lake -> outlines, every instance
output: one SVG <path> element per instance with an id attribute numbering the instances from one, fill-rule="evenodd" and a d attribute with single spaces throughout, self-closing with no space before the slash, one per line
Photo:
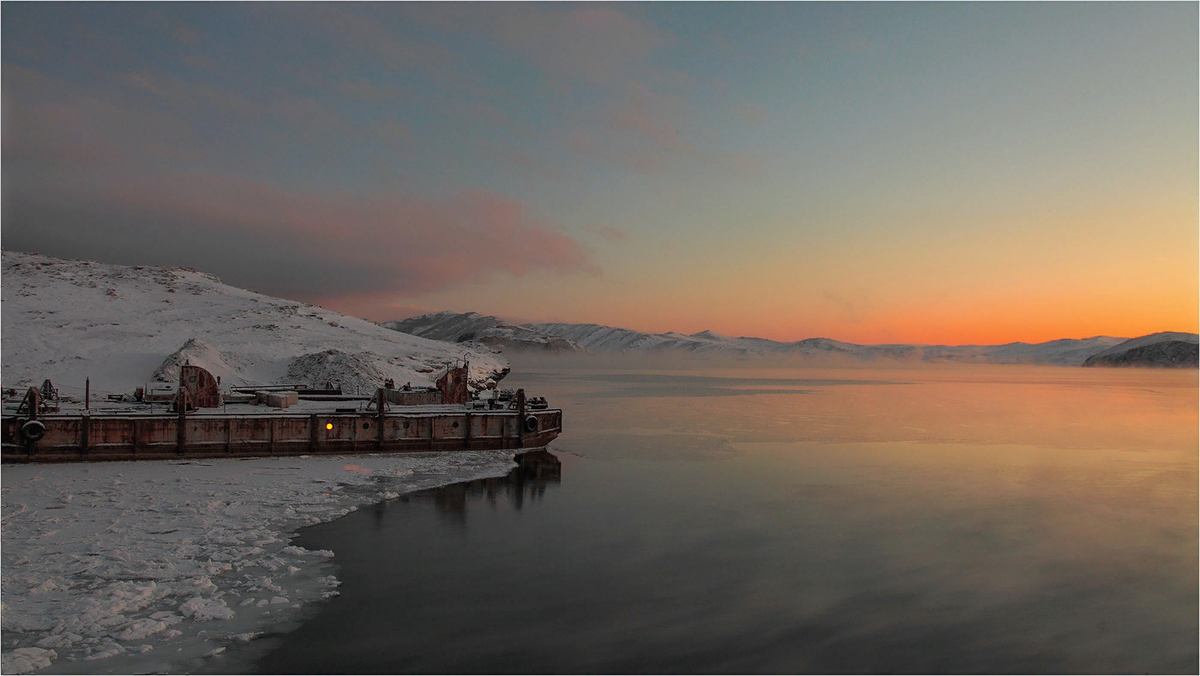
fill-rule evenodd
<path id="1" fill-rule="evenodd" d="M 1008 366 L 933 366 L 925 368 L 586 368 L 560 361 L 518 366 L 504 385 L 525 388 L 564 409 L 564 433 L 546 453 L 530 454 L 510 476 L 408 495 L 302 531 L 297 544 L 335 551 L 342 595 L 320 605 L 295 631 L 254 642 L 260 673 L 687 672 L 1198 672 L 1198 386 L 1195 372 Z"/>

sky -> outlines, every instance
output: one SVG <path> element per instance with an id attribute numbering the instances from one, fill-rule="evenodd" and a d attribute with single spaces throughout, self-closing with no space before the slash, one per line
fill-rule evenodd
<path id="1" fill-rule="evenodd" d="M 819 337 L 862 343 L 983 344 L 1198 330 L 1200 323 L 1200 65 L 1197 3 L 903 3 L 566 3 L 5 3 L 2 26 L 2 244 L 5 249 L 123 264 L 186 266 L 215 274 L 230 284 L 383 322 L 435 310 L 475 311 L 512 320 L 594 323 L 655 332 L 701 332 L 791 340 Z"/>

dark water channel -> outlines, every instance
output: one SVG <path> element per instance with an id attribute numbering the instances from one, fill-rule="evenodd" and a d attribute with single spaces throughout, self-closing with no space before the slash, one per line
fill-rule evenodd
<path id="1" fill-rule="evenodd" d="M 640 381 L 547 371 L 537 383 L 575 411 L 576 431 L 542 453 L 528 454 L 510 475 L 405 496 L 302 531 L 298 545 L 335 551 L 342 591 L 293 632 L 279 637 L 257 667 L 262 673 L 740 673 L 771 672 L 868 673 L 1195 672 L 1199 669 L 1196 388 L 1186 380 L 1063 380 L 1057 371 L 999 385 L 992 377 L 933 379 L 843 375 L 837 383 L 700 382 L 697 387 L 752 390 L 756 393 L 677 398 L 668 390 L 689 387 L 672 376 L 648 383 L 663 398 L 602 395 Z M 758 434 L 720 435 L 738 413 L 759 416 Z M 798 415 L 819 439 L 806 439 L 792 430 Z M 925 416 L 906 409 L 905 397 L 916 397 Z M 895 413 L 881 411 L 878 401 L 890 399 Z M 662 416 L 656 429 L 645 408 Z M 614 419 L 627 423 L 607 436 Z M 835 441 L 823 435 L 847 427 Z"/>

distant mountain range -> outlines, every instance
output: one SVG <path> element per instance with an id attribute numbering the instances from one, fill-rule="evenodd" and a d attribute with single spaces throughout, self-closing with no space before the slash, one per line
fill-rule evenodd
<path id="1" fill-rule="evenodd" d="M 1094 356 L 1101 358 L 1094 365 L 1196 366 L 1194 355 L 1188 363 L 1186 355 L 1194 353 L 1198 334 L 1162 333 L 1135 339 L 1103 336 L 1081 339 L 1063 339 L 1035 344 L 1024 343 L 978 346 L 914 345 L 908 344 L 862 345 L 823 338 L 813 338 L 787 343 L 754 337 L 728 337 L 709 331 L 688 335 L 672 332 L 657 334 L 593 324 L 539 323 L 517 325 L 477 313 L 446 312 L 428 314 L 382 324 L 388 328 L 435 340 L 479 343 L 495 349 L 523 352 L 617 354 L 677 354 L 744 359 L 769 357 L 834 355 L 860 360 L 887 359 L 923 362 L 1010 363 L 1080 365 Z M 1186 347 L 1170 345 L 1178 342 L 1193 345 L 1189 354 Z M 1128 350 L 1141 350 L 1127 355 Z"/>

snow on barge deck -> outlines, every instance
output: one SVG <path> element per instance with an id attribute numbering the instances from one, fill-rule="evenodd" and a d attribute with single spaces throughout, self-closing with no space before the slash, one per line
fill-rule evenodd
<path id="1" fill-rule="evenodd" d="M 3 463 L 98 461 L 228 457 L 279 456 L 506 449 L 532 449 L 545 447 L 562 432 L 562 410 L 544 407 L 544 400 L 526 402 L 523 390 L 518 390 L 510 402 L 470 400 L 466 387 L 466 368 L 449 369 L 436 390 L 379 388 L 365 408 L 339 408 L 331 401 L 288 402 L 281 408 L 263 411 L 261 405 L 220 403 L 219 392 L 213 402 L 216 381 L 202 368 L 186 365 L 181 368 L 181 383 L 168 412 L 153 412 L 152 403 L 144 409 L 53 411 L 37 388 L 31 388 L 17 412 L 2 415 L 2 459 Z M 298 409 L 289 412 L 289 403 Z"/>

